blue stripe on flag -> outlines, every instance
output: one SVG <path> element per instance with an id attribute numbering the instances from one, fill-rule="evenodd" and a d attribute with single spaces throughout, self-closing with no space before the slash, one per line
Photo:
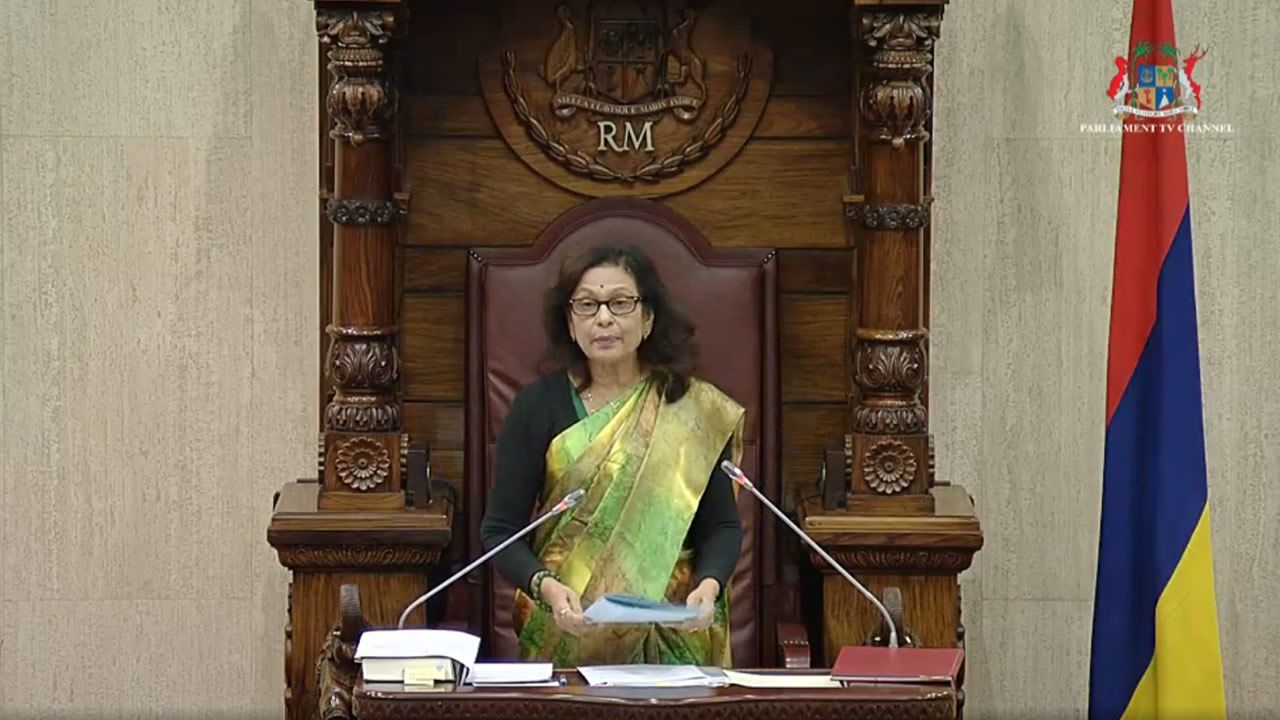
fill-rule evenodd
<path id="1" fill-rule="evenodd" d="M 1093 626 L 1089 713 L 1090 720 L 1113 720 L 1120 717 L 1153 657 L 1156 603 L 1180 559 L 1205 505 L 1207 488 L 1190 220 L 1189 208 L 1184 214 L 1162 268 L 1158 286 L 1156 320 L 1150 336 L 1106 432 L 1099 559 Z"/>

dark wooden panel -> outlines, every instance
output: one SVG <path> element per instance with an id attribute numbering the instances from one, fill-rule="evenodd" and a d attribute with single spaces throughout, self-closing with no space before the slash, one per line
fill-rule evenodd
<path id="1" fill-rule="evenodd" d="M 781 292 L 806 293 L 833 293 L 848 294 L 852 284 L 852 249 L 827 250 L 783 249 L 778 252 L 779 286 Z"/>
<path id="2" fill-rule="evenodd" d="M 783 295 L 780 304 L 781 383 L 783 401 L 821 401 L 844 402 L 846 398 L 847 373 L 845 348 L 849 321 L 847 299 L 843 297 Z"/>
<path id="3" fill-rule="evenodd" d="M 773 93 L 778 94 L 847 95 L 850 87 L 850 49 L 851 45 L 849 19 L 852 2 L 837 0 L 791 0 L 781 3 L 771 0 L 752 0 L 754 34 L 773 47 L 775 58 Z"/>
<path id="4" fill-rule="evenodd" d="M 499 35 L 499 0 L 467 0 L 462 2 L 411 3 L 410 37 L 399 44 L 403 51 L 401 90 L 407 96 L 437 93 L 478 94 L 480 90 L 476 60 Z"/>
<path id="5" fill-rule="evenodd" d="M 405 115 L 405 133 L 410 136 L 498 137 L 498 131 L 480 95 L 437 95 L 413 96 L 404 99 L 402 105 Z"/>
<path id="6" fill-rule="evenodd" d="M 775 55 L 775 91 L 784 94 L 839 94 L 848 92 L 850 74 L 848 64 L 850 42 L 848 21 L 851 4 L 846 0 L 791 0 L 783 4 L 772 0 L 751 0 L 753 34 L 773 47 Z M 469 0 L 465 2 L 415 4 L 410 19 L 410 38 L 402 43 L 404 54 L 402 86 L 407 96 L 437 93 L 476 93 L 478 88 L 475 60 L 500 33 L 499 0 Z"/>
<path id="7" fill-rule="evenodd" d="M 823 452 L 827 447 L 837 448 L 843 445 L 846 407 L 844 403 L 789 403 L 782 406 L 782 454 L 781 458 L 784 498 L 790 507 L 802 498 L 816 494 Z"/>
<path id="8" fill-rule="evenodd" d="M 433 448 L 431 454 L 431 463 L 433 476 L 445 479 L 452 485 L 457 493 L 458 505 L 459 512 L 463 501 L 463 485 L 464 451 L 460 450 L 447 449 L 437 450 Z"/>
<path id="9" fill-rule="evenodd" d="M 716 246 L 844 247 L 846 242 L 842 200 L 848 159 L 847 141 L 758 140 L 750 142 L 724 170 L 689 192 L 662 200 L 691 219 Z M 516 159 L 500 139 L 420 138 L 409 141 L 409 176 L 414 195 L 409 214 L 409 244 L 459 246 L 528 244 L 550 221 L 583 200 L 547 182 Z"/>
<path id="10" fill-rule="evenodd" d="M 441 295 L 407 294 L 403 298 L 401 352 L 402 374 L 402 389 L 407 399 L 462 402 L 463 397 L 464 361 L 464 298 L 459 295 Z"/>
<path id="11" fill-rule="evenodd" d="M 445 480 L 452 488 L 455 500 L 455 513 L 466 513 L 466 504 L 465 481 L 463 473 L 465 453 L 461 450 L 437 450 L 433 448 L 431 455 L 431 469 L 432 477 Z M 459 542 L 466 543 L 465 539 L 459 538 Z"/>
<path id="12" fill-rule="evenodd" d="M 850 98 L 846 96 L 775 96 L 770 98 L 753 136 L 759 138 L 849 139 L 850 133 Z M 410 136 L 498 137 L 498 132 L 481 95 L 445 95 L 410 96 L 401 103 L 405 114 L 406 134 Z"/>
<path id="13" fill-rule="evenodd" d="M 434 452 L 437 448 L 459 450 L 464 449 L 464 412 L 462 404 L 431 402 L 411 401 L 404 403 L 404 428 L 415 438 L 427 442 Z"/>
<path id="14" fill-rule="evenodd" d="M 909 618 L 909 628 L 920 647 L 954 647 L 957 640 L 956 630 L 959 625 L 959 587 L 955 574 L 930 575 L 911 573 L 858 573 L 870 591 L 881 598 L 889 587 L 897 587 L 902 593 L 904 604 L 904 618 Z M 833 663 L 841 645 L 862 643 L 881 621 L 878 612 L 858 591 L 839 575 L 824 573 L 824 661 L 827 666 Z"/>
<path id="15" fill-rule="evenodd" d="M 851 102 L 848 96 L 798 96 L 774 95 L 769 101 L 752 138 L 791 138 L 838 139 L 847 142 L 851 131 Z"/>
<path id="16" fill-rule="evenodd" d="M 419 138 L 406 140 L 409 181 L 414 193 L 408 217 L 408 243 L 418 245 L 476 246 L 481 245 L 521 245 L 531 243 L 543 227 L 560 214 L 579 202 L 580 198 L 550 183 L 521 163 L 500 139 Z"/>
<path id="17" fill-rule="evenodd" d="M 844 141 L 752 140 L 726 168 L 692 191 L 663 199 L 667 204 L 685 215 L 704 232 L 712 244 L 720 246 L 815 247 L 843 247 L 846 243 L 842 198 L 848 163 L 848 143 Z"/>
<path id="18" fill-rule="evenodd" d="M 440 248 L 406 247 L 402 249 L 403 284 L 406 291 L 430 291 L 463 292 L 466 286 L 466 250 L 461 248 Z"/>

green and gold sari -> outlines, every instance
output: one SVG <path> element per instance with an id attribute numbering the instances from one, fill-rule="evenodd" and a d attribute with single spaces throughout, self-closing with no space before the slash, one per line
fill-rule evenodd
<path id="1" fill-rule="evenodd" d="M 733 462 L 740 462 L 744 408 L 710 384 L 694 378 L 687 393 L 675 403 L 666 403 L 653 380 L 646 380 L 589 416 L 579 407 L 579 421 L 556 436 L 547 449 L 543 504 L 582 487 L 586 495 L 573 510 L 538 529 L 532 548 L 543 564 L 580 595 L 584 609 L 605 593 L 626 593 L 683 604 L 692 582 L 692 553 L 683 544 L 703 493 L 726 445 L 730 443 Z M 730 665 L 728 622 L 728 588 L 723 587 L 710 628 L 692 632 L 659 625 L 594 627 L 579 637 L 560 631 L 550 613 L 539 607 L 523 590 L 516 590 L 515 625 L 523 658 L 553 661 L 559 667 L 587 664 L 636 663 Z"/>

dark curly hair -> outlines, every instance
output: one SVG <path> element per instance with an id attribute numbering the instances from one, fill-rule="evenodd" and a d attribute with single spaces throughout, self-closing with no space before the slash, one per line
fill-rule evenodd
<path id="1" fill-rule="evenodd" d="M 695 326 L 672 302 L 654 264 L 643 251 L 632 245 L 605 244 L 593 247 L 567 259 L 561 268 L 558 280 L 546 294 L 544 319 L 550 344 L 547 360 L 583 378 L 580 390 L 590 385 L 592 380 L 586 356 L 569 333 L 567 315 L 569 303 L 582 277 L 587 271 L 597 267 L 619 267 L 630 273 L 635 280 L 641 300 L 641 309 L 652 314 L 653 324 L 650 334 L 637 348 L 638 358 L 658 383 L 667 402 L 674 402 L 683 396 L 688 389 L 696 361 L 697 349 L 694 343 Z"/>

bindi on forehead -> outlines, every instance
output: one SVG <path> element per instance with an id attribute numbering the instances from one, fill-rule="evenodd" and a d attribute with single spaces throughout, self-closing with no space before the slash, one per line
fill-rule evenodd
<path id="1" fill-rule="evenodd" d="M 605 298 L 620 294 L 636 294 L 636 284 L 634 278 L 627 272 L 620 268 L 612 266 L 601 266 L 587 271 L 580 279 L 576 293 L 587 294 L 600 298 Z"/>
<path id="2" fill-rule="evenodd" d="M 626 283 L 581 283 L 578 289 L 581 292 L 588 292 L 603 295 L 621 293 L 634 293 L 635 289 L 634 285 Z"/>

